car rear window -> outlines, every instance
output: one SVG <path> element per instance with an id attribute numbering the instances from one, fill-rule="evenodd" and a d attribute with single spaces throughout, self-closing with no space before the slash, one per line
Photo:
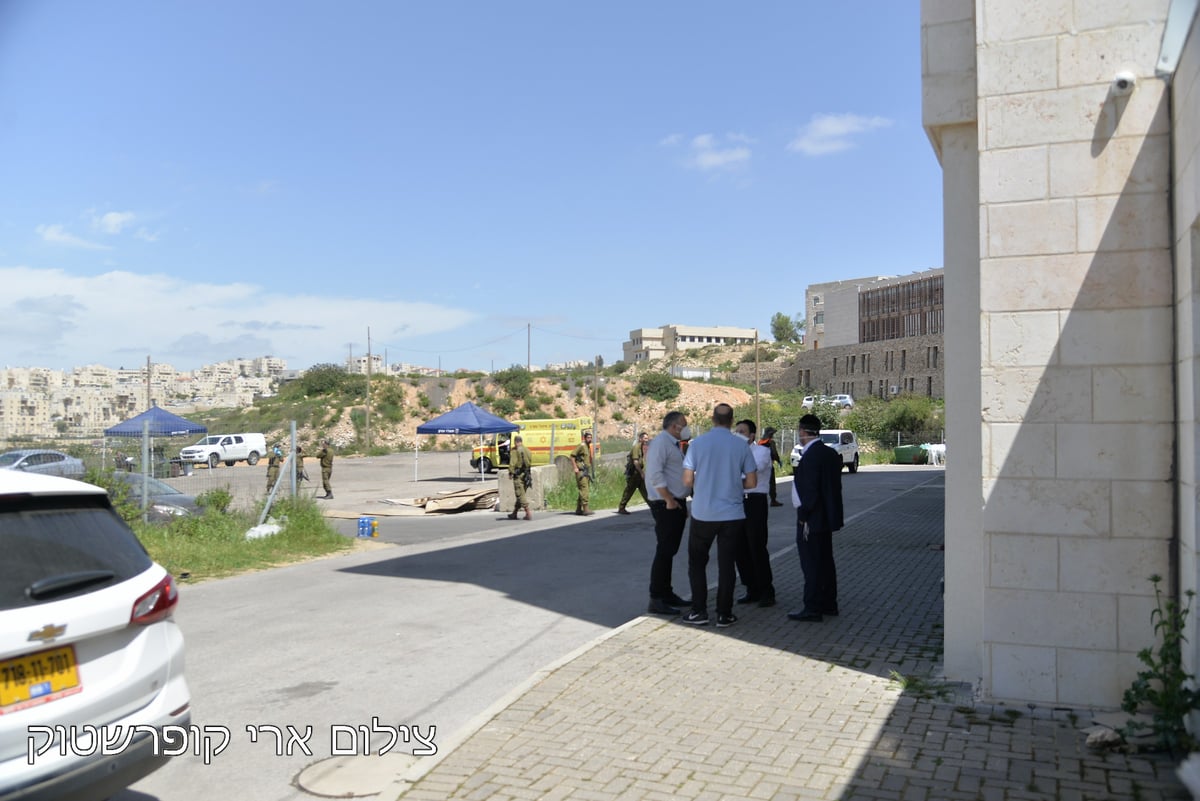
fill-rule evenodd
<path id="1" fill-rule="evenodd" d="M 128 580 L 149 568 L 153 563 L 137 538 L 108 504 L 105 496 L 7 496 L 0 500 L 0 610 L 19 608 L 86 594 Z"/>

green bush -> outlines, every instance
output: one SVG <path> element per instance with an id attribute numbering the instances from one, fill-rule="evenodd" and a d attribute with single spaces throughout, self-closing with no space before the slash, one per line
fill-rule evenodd
<path id="1" fill-rule="evenodd" d="M 227 511 L 234 498 L 228 488 L 222 487 L 208 490 L 195 497 L 197 505 L 206 510 L 212 510 L 223 513 Z"/>
<path id="2" fill-rule="evenodd" d="M 508 369 L 499 371 L 492 375 L 492 380 L 502 388 L 509 398 L 516 400 L 524 399 L 530 393 L 532 386 L 532 376 L 523 366 L 514 365 Z"/>
<path id="3" fill-rule="evenodd" d="M 667 401 L 675 398 L 680 394 L 681 388 L 678 382 L 666 373 L 651 372 L 643 375 L 639 380 L 636 386 L 636 392 L 641 395 L 645 395 L 657 401 Z"/>

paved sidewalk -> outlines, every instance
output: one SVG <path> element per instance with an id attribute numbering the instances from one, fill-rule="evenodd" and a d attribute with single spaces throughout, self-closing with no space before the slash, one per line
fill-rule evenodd
<path id="1" fill-rule="evenodd" d="M 984 707 L 972 704 L 970 688 L 938 682 L 942 629 L 941 593 L 944 481 L 938 477 L 857 517 L 835 539 L 843 615 L 815 625 L 786 620 L 787 603 L 801 598 L 802 579 L 794 549 L 773 561 L 781 607 L 737 609 L 741 620 L 730 629 L 694 628 L 663 618 L 640 618 L 553 667 L 481 718 L 481 725 L 456 744 L 441 745 L 440 755 L 420 762 L 379 797 L 419 801 L 450 799 L 569 799 L 671 801 L 678 799 L 987 799 L 1185 799 L 1189 797 L 1163 756 L 1091 752 L 1081 730 L 1091 724 L 1085 710 Z M 772 525 L 772 550 L 778 550 L 788 539 Z"/>

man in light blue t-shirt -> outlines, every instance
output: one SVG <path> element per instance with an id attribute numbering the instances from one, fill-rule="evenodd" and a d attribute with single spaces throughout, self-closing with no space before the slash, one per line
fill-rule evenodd
<path id="1" fill-rule="evenodd" d="M 757 466 L 747 441 L 732 434 L 733 408 L 722 402 L 715 407 L 712 415 L 713 429 L 691 441 L 683 463 L 683 481 L 693 492 L 692 511 L 688 547 L 689 578 L 692 591 L 692 611 L 683 617 L 684 622 L 696 625 L 707 625 L 707 566 L 713 540 L 717 540 L 718 582 L 716 605 L 718 628 L 732 625 L 737 619 L 732 612 L 736 579 L 734 569 L 738 538 L 744 526 L 744 491 L 757 485 Z"/>

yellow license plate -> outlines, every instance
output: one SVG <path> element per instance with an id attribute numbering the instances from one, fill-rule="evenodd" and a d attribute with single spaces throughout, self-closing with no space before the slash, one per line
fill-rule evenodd
<path id="1" fill-rule="evenodd" d="M 80 684 L 74 646 L 68 645 L 0 661 L 0 714 L 51 701 L 80 691 Z"/>

